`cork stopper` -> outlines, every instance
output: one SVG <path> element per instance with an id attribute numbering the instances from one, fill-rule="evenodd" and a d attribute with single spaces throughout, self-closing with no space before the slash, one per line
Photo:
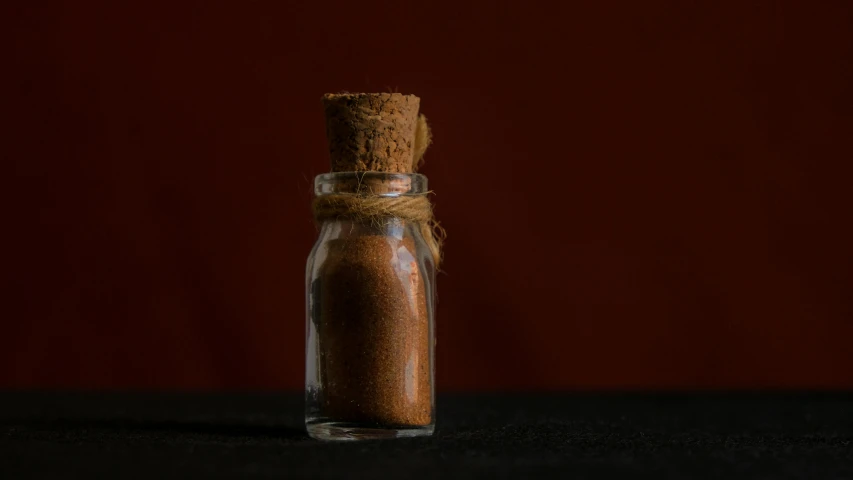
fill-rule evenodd
<path id="1" fill-rule="evenodd" d="M 420 100 L 417 96 L 395 93 L 326 94 L 322 97 L 326 119 L 326 127 L 332 172 L 369 171 L 396 173 L 412 173 L 415 166 L 415 138 Z"/>

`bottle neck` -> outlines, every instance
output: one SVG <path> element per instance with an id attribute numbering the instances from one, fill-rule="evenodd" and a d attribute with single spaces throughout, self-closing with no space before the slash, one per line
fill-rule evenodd
<path id="1" fill-rule="evenodd" d="M 356 172 L 337 172 L 318 175 L 315 179 L 315 195 L 319 196 L 332 195 L 345 195 L 382 196 L 391 197 L 405 195 L 421 195 L 427 193 L 427 178 L 423 175 L 415 173 Z"/>

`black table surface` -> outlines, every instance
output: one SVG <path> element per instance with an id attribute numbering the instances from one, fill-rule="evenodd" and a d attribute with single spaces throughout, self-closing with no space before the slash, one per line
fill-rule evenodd
<path id="1" fill-rule="evenodd" d="M 853 479 L 853 393 L 522 394 L 439 395 L 437 434 L 429 438 L 340 443 L 318 442 L 307 437 L 302 424 L 302 400 L 299 394 L 54 393 L 0 392 L 0 478 L 60 478 L 88 476 L 119 478 L 197 477 L 202 476 L 301 478 L 403 477 L 408 478 L 528 478 L 532 477 L 587 478 L 636 477 L 651 478 L 820 478 Z"/>

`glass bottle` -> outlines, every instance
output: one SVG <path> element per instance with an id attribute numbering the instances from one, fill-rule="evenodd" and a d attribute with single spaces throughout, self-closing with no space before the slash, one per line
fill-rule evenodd
<path id="1" fill-rule="evenodd" d="M 430 435 L 434 428 L 434 294 L 435 262 L 418 223 L 393 217 L 374 217 L 367 220 L 348 218 L 331 218 L 321 221 L 319 237 L 308 258 L 306 276 L 307 329 L 306 360 L 306 429 L 313 438 L 330 440 L 349 440 Z M 356 195 L 368 191 L 374 196 L 391 197 L 427 194 L 427 179 L 424 175 L 374 172 L 340 172 L 320 175 L 315 178 L 315 193 L 318 198 L 328 195 Z"/>

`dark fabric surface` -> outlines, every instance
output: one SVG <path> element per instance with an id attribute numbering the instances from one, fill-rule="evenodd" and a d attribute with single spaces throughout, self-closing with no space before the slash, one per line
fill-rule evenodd
<path id="1" fill-rule="evenodd" d="M 302 396 L 294 394 L 101 394 L 0 393 L 0 478 L 57 477 L 100 475 L 116 478 L 147 478 L 205 476 L 350 478 L 354 477 L 483 478 L 550 476 L 559 473 L 565 478 L 602 478 L 623 475 L 657 478 L 853 478 L 853 394 L 601 394 L 440 396 L 437 434 L 432 438 L 346 443 L 325 443 L 308 439 L 302 426 Z"/>

